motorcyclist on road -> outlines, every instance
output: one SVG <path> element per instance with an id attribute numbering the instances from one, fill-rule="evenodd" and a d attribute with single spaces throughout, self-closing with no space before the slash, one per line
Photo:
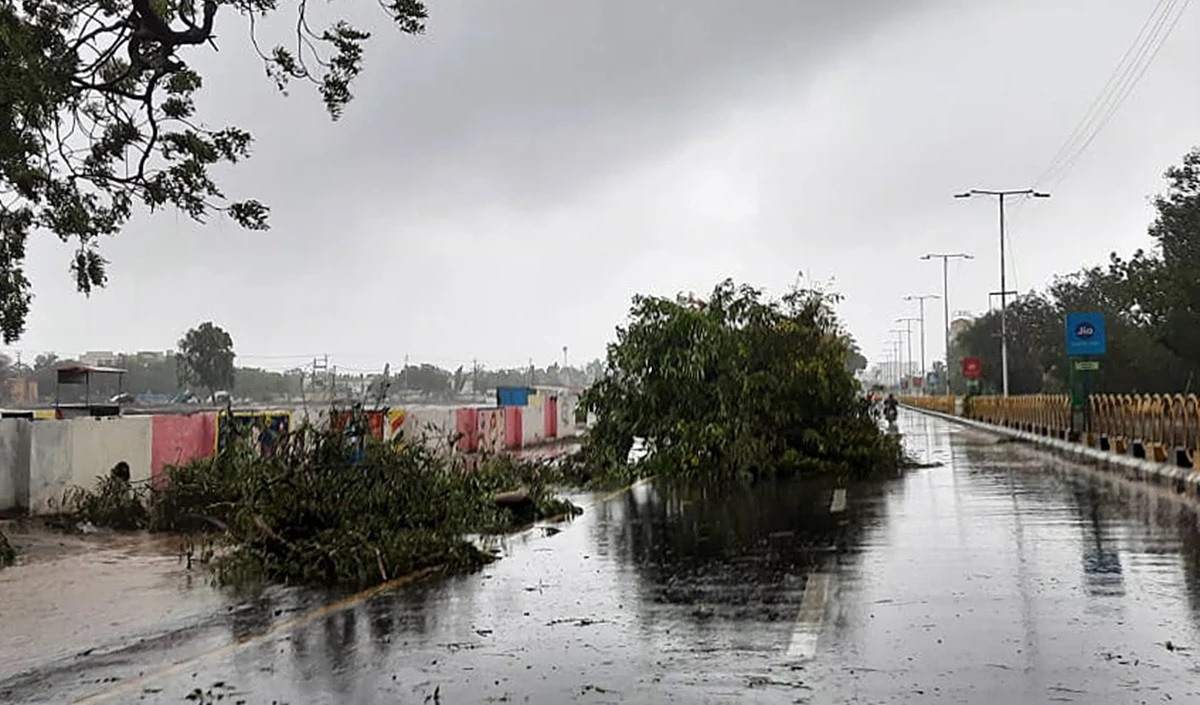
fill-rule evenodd
<path id="1" fill-rule="evenodd" d="M 898 402 L 890 392 L 884 402 L 884 414 L 886 419 L 893 422 L 896 418 L 898 413 Z"/>

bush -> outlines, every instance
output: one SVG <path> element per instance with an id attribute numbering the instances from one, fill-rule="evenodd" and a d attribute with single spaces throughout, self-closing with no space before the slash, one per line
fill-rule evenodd
<path id="1" fill-rule="evenodd" d="M 72 508 L 72 512 L 81 520 L 90 522 L 95 525 L 124 530 L 144 529 L 148 526 L 149 516 L 145 504 L 145 488 L 134 487 L 127 481 L 111 476 L 99 477 L 96 489 L 91 491 L 81 488 L 69 488 L 64 497 L 63 506 Z"/>
<path id="2" fill-rule="evenodd" d="M 726 281 L 715 288 L 708 302 L 636 296 L 627 327 L 618 329 L 617 342 L 609 346 L 606 375 L 586 392 L 581 404 L 598 418 L 583 447 L 588 461 L 607 472 L 628 474 L 627 458 L 635 438 L 644 438 L 649 452 L 635 472 L 723 478 L 804 471 L 831 471 L 856 475 L 897 469 L 903 457 L 900 442 L 882 432 L 877 415 L 849 368 L 853 346 L 832 312 L 837 297 L 820 291 L 795 289 L 780 300 L 765 299 L 760 291 Z"/>

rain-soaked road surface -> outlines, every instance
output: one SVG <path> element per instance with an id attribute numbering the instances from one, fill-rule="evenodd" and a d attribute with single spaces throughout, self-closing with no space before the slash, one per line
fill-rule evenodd
<path id="1" fill-rule="evenodd" d="M 167 702 L 278 703 L 672 702 L 885 703 L 1200 703 L 1200 537 L 1195 509 L 1159 492 L 1068 467 L 1032 449 L 906 412 L 899 421 L 913 454 L 944 465 L 839 490 L 827 482 L 764 484 L 723 498 L 657 483 L 607 498 L 587 496 L 588 512 L 558 532 L 541 528 L 507 540 L 502 560 L 469 577 L 436 577 L 320 610 L 324 597 L 282 589 L 251 599 L 216 594 L 170 557 L 157 558 L 145 543 L 30 564 L 0 572 L 0 701 L 31 703 Z"/>

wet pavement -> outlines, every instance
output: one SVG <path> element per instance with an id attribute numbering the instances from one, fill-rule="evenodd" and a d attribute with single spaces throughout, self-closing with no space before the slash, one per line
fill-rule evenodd
<path id="1" fill-rule="evenodd" d="M 1119 703 L 1200 702 L 1200 535 L 1195 508 L 1154 488 L 1133 485 L 943 421 L 903 411 L 898 422 L 913 455 L 941 466 L 839 488 L 829 481 L 765 483 L 729 494 L 654 483 L 609 496 L 579 497 L 587 511 L 571 523 L 534 529 L 503 541 L 503 559 L 472 576 L 433 576 L 369 596 L 337 596 L 279 588 L 251 598 L 216 592 L 178 561 L 169 546 L 115 544 L 98 553 L 77 552 L 0 571 L 0 702 L 301 703 L 662 703 Z"/>

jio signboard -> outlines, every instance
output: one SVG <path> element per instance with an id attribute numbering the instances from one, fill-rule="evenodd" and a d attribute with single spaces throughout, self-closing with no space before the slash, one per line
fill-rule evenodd
<path id="1" fill-rule="evenodd" d="M 962 360 L 962 376 L 967 379 L 977 379 L 981 377 L 982 373 L 982 363 L 980 357 L 964 357 Z"/>
<path id="2" fill-rule="evenodd" d="M 1100 313 L 1068 313 L 1066 319 L 1066 352 L 1069 357 L 1088 356 L 1103 356 L 1106 352 L 1106 338 L 1104 316 Z"/>

